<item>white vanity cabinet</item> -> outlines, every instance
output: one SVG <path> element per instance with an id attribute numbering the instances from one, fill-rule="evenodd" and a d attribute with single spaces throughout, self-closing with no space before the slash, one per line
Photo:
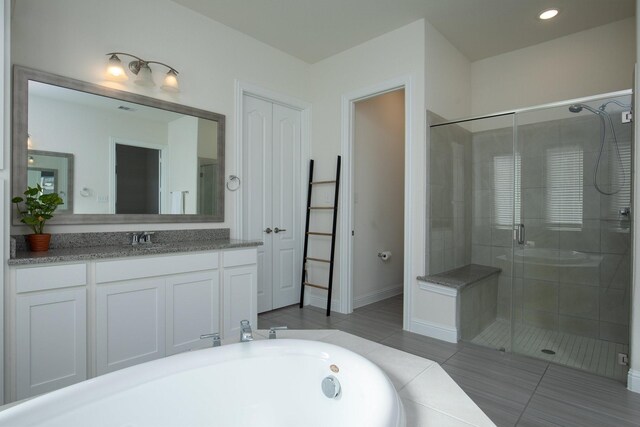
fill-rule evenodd
<path id="1" fill-rule="evenodd" d="M 8 311 L 15 320 L 14 333 L 10 334 L 9 347 L 15 356 L 10 363 L 16 375 L 7 379 L 9 393 L 8 401 L 29 397 L 136 364 L 179 353 L 211 346 L 211 339 L 200 340 L 200 335 L 218 332 L 224 337 L 239 335 L 239 320 L 248 319 L 257 328 L 257 253 L 255 247 L 215 251 L 152 255 L 91 261 L 73 264 L 43 264 L 31 266 L 11 266 L 16 303 Z"/>
<path id="2" fill-rule="evenodd" d="M 219 301 L 219 253 L 197 253 L 134 259 L 105 261 L 96 263 L 97 302 L 96 308 L 97 320 L 97 375 L 102 374 L 176 353 L 206 347 L 208 342 L 199 340 L 200 335 L 219 331 L 219 320 L 221 312 Z"/>
<path id="3" fill-rule="evenodd" d="M 140 279 L 129 282 L 99 286 L 96 293 L 96 306 L 97 374 L 99 375 L 165 356 L 165 283 L 163 279 L 154 278 L 152 279 Z"/>
<path id="4" fill-rule="evenodd" d="M 21 399 L 54 390 L 87 379 L 86 288 L 87 279 L 86 264 L 73 264 L 18 269 L 15 273 L 15 339 L 16 399 Z"/>
<path id="5" fill-rule="evenodd" d="M 240 321 L 245 319 L 250 321 L 253 326 L 257 328 L 257 251 L 232 251 L 223 254 L 224 274 L 223 282 L 224 286 L 223 292 L 224 296 L 224 336 L 227 337 L 240 334 Z"/>

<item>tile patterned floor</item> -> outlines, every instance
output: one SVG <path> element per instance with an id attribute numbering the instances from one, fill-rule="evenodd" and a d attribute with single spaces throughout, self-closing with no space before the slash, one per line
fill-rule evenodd
<path id="1" fill-rule="evenodd" d="M 327 319 L 323 310 L 308 306 L 302 309 L 292 306 L 259 315 L 259 329 L 266 329 L 273 326 L 285 325 L 293 329 L 337 329 L 419 356 L 438 362 L 442 367 L 489 417 L 498 426 L 521 426 L 525 427 L 564 426 L 575 427 L 640 426 L 640 394 L 631 393 L 618 381 L 529 357 L 500 352 L 471 344 L 452 344 L 408 332 L 402 330 L 402 297 L 398 296 L 356 310 L 350 315 L 335 313 Z"/>
<path id="2" fill-rule="evenodd" d="M 541 358 L 548 361 L 609 377 L 622 381 L 626 381 L 628 368 L 617 363 L 617 353 L 629 353 L 628 345 L 620 344 L 597 339 L 591 338 L 520 324 L 515 329 L 515 345 L 519 353 L 529 356 Z M 509 347 L 511 331 L 509 322 L 505 320 L 496 320 L 473 339 L 472 343 L 496 349 Z M 554 355 L 542 353 L 541 349 L 550 349 L 556 351 Z"/>

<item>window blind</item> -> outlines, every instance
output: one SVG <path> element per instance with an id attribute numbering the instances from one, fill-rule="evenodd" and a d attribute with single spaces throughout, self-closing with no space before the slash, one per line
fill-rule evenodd
<path id="1" fill-rule="evenodd" d="M 549 223 L 564 226 L 581 227 L 583 222 L 583 150 L 577 146 L 551 148 L 546 150 L 546 175 L 545 204 L 546 218 Z"/>

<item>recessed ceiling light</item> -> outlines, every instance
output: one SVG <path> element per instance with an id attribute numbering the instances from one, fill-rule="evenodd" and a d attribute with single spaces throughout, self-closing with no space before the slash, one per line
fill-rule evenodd
<path id="1" fill-rule="evenodd" d="M 549 9 L 544 11 L 539 14 L 539 19 L 544 20 L 548 20 L 553 18 L 558 15 L 559 12 L 558 9 Z"/>

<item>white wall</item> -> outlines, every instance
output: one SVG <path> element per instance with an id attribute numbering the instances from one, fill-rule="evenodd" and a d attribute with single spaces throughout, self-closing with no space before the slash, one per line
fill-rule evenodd
<path id="1" fill-rule="evenodd" d="M 187 191 L 184 197 L 184 213 L 189 214 L 197 214 L 197 203 L 198 161 L 198 117 L 183 117 L 169 123 L 168 132 L 168 159 L 169 173 L 167 187 L 168 193 L 164 212 L 180 213 L 179 205 L 174 208 L 171 193 Z"/>
<path id="2" fill-rule="evenodd" d="M 445 119 L 451 119 L 468 116 L 470 112 L 471 98 L 471 62 L 446 39 L 428 21 L 425 25 L 425 71 L 426 109 Z M 413 315 L 411 331 L 438 337 L 446 336 L 451 329 L 454 309 L 450 302 L 451 298 L 427 292 L 417 286 L 416 274 L 412 278 L 414 289 Z M 429 172 L 431 146 L 429 129 L 427 126 L 425 141 L 425 161 L 422 167 L 426 170 L 423 180 L 425 185 L 418 190 L 424 197 L 423 202 L 426 207 L 422 217 L 425 240 L 425 244 L 417 255 L 423 259 L 424 266 L 420 275 L 424 275 L 427 271 L 430 247 L 426 242 L 433 242 L 429 225 L 430 219 L 429 205 L 431 197 L 432 182 Z M 426 111 L 421 118 L 426 121 Z"/>
<path id="3" fill-rule="evenodd" d="M 430 24 L 426 21 L 425 26 L 425 64 L 426 108 L 444 118 L 449 120 L 470 115 L 471 97 L 471 62 L 460 52 L 440 33 Z"/>
<path id="4" fill-rule="evenodd" d="M 638 173 L 638 165 L 640 165 L 640 150 L 634 149 L 634 159 L 633 206 L 632 211 L 635 224 L 633 228 L 632 245 L 632 290 L 631 295 L 630 350 L 630 369 L 628 377 L 628 388 L 633 391 L 640 393 L 640 267 L 637 255 L 640 254 L 640 236 L 637 223 L 638 219 L 637 212 L 640 212 L 640 177 Z M 640 17 L 636 15 L 636 61 L 640 56 Z M 634 138 L 636 142 L 640 141 L 640 129 L 637 118 L 634 122 Z M 639 63 L 636 62 L 635 84 L 635 88 L 640 87 L 640 74 L 637 69 Z M 640 101 L 636 95 L 634 109 L 636 113 L 640 110 Z M 640 0 L 636 0 L 636 10 L 640 12 Z"/>
<path id="5" fill-rule="evenodd" d="M 425 130 L 424 111 L 424 21 L 420 20 L 319 62 L 310 67 L 307 84 L 309 91 L 306 98 L 313 103 L 312 157 L 316 162 L 315 176 L 319 179 L 331 178 L 335 173 L 336 156 L 341 153 L 341 99 L 343 95 L 370 87 L 391 79 L 407 76 L 412 80 L 412 89 L 404 94 L 410 99 L 411 107 L 405 112 L 412 117 L 410 132 L 412 143 L 410 155 L 411 162 L 405 166 L 410 173 L 409 185 L 412 196 L 410 215 L 410 224 L 404 224 L 412 227 L 411 252 L 408 256 L 412 265 L 408 275 L 414 278 L 424 272 L 424 205 L 425 158 L 424 143 Z M 327 268 L 319 266 L 309 271 L 310 282 L 327 283 Z M 335 286 L 333 295 L 338 298 L 342 284 L 339 280 L 342 265 L 337 261 L 334 279 Z M 328 244 L 316 241 L 310 241 L 310 250 L 328 254 Z M 326 293 L 309 291 L 318 299 L 310 298 L 320 304 Z M 344 233 L 351 232 L 338 223 L 338 238 Z M 330 227 L 330 218 L 328 214 L 322 227 Z M 320 200 L 325 200 L 327 193 L 316 192 Z M 340 258 L 340 249 L 336 247 L 336 257 Z"/>
<path id="6" fill-rule="evenodd" d="M 522 49 L 478 61 L 471 63 L 471 112 L 474 116 L 610 92 L 631 88 L 633 83 L 632 74 L 635 61 L 635 18 L 630 18 Z"/>
<path id="7" fill-rule="evenodd" d="M 133 2 L 125 0 L 58 0 L 54 1 L 22 0 L 15 3 L 12 24 L 12 58 L 14 63 L 94 83 L 116 85 L 103 81 L 107 52 L 124 51 L 149 59 L 168 63 L 180 71 L 181 92 L 176 95 L 167 94 L 156 88 L 148 89 L 137 86 L 130 81 L 120 86 L 121 89 L 219 113 L 226 115 L 226 175 L 233 174 L 235 162 L 234 107 L 234 80 L 238 79 L 293 96 L 302 98 L 307 81 L 308 64 L 168 0 L 137 0 Z M 49 232 L 61 232 L 155 229 L 176 229 L 176 224 L 130 224 L 95 226 L 50 226 Z M 235 232 L 234 216 L 235 193 L 225 192 L 225 223 L 186 224 L 179 227 L 190 228 L 230 227 Z M 153 68 L 157 82 L 164 73 L 163 67 Z"/>
<path id="8" fill-rule="evenodd" d="M 198 158 L 217 159 L 217 140 L 218 124 L 214 121 L 203 119 L 198 119 L 198 137 L 197 154 Z"/>
<path id="9" fill-rule="evenodd" d="M 74 213 L 94 214 L 109 213 L 108 198 L 113 197 L 110 193 L 109 173 L 110 165 L 110 137 L 167 146 L 167 123 L 129 117 L 128 113 L 112 112 L 37 96 L 29 96 L 29 131 L 31 135 L 32 149 L 68 153 L 74 153 Z M 90 196 L 84 198 L 80 193 L 84 187 L 90 189 Z M 18 233 L 21 228 L 14 228 Z M 102 203 L 98 198 L 104 198 Z"/>
<path id="10" fill-rule="evenodd" d="M 369 304 L 402 292 L 403 281 L 404 221 L 404 132 L 405 122 L 404 107 L 405 99 L 403 90 L 398 90 L 355 103 L 354 126 L 354 220 L 355 232 L 354 243 L 353 292 L 355 307 Z M 392 251 L 392 256 L 387 262 L 378 257 L 378 251 Z"/>

